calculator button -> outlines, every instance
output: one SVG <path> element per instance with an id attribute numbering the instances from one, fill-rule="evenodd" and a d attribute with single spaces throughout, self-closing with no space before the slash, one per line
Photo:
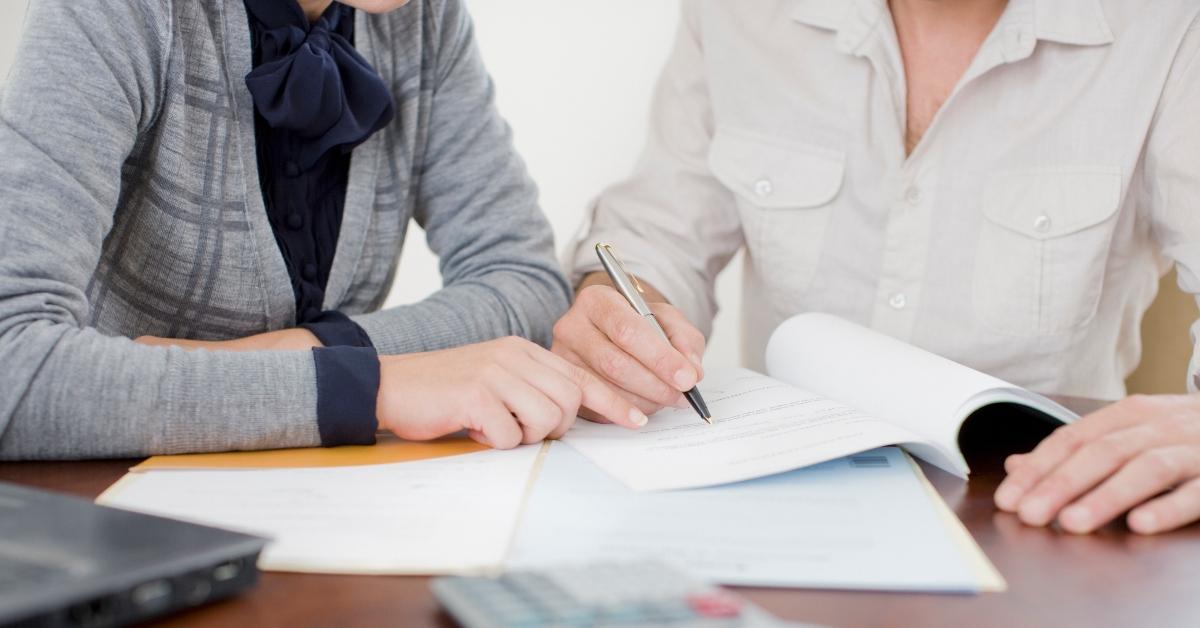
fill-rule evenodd
<path id="1" fill-rule="evenodd" d="M 695 618 L 697 614 L 689 604 L 678 601 L 666 601 L 656 603 L 648 607 L 647 614 L 651 619 L 660 622 L 676 622 Z"/>
<path id="2" fill-rule="evenodd" d="M 522 609 L 514 609 L 513 611 L 500 613 L 498 617 L 499 623 L 504 626 L 511 628 L 531 628 L 548 625 L 550 622 L 550 618 L 535 609 L 526 607 Z"/>
<path id="3" fill-rule="evenodd" d="M 606 622 L 617 624 L 629 624 L 644 623 L 648 618 L 641 605 L 637 604 L 617 604 L 604 609 L 601 619 Z"/>
<path id="4" fill-rule="evenodd" d="M 711 618 L 728 618 L 739 617 L 742 607 L 737 599 L 717 593 L 709 593 L 707 594 L 693 595 L 688 597 L 688 602 L 698 615 Z"/>

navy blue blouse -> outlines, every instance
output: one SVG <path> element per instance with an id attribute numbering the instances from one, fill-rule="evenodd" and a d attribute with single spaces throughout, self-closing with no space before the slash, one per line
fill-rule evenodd
<path id="1" fill-rule="evenodd" d="M 317 373 L 319 430 L 324 446 L 373 443 L 377 426 L 375 408 L 379 382 L 379 361 L 368 335 L 342 312 L 321 310 L 342 220 L 352 149 L 393 119 L 392 97 L 383 81 L 354 48 L 354 10 L 335 1 L 316 22 L 311 25 L 295 0 L 245 0 L 250 26 L 254 68 L 245 80 L 255 105 L 257 158 L 260 184 L 270 224 L 289 273 L 296 304 L 297 325 L 311 331 L 325 346 L 312 350 Z"/>

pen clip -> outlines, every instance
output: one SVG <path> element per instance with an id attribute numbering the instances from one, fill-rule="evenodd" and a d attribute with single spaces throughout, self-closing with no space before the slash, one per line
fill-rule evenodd
<path id="1" fill-rule="evenodd" d="M 634 309 L 641 315 L 654 315 L 642 297 L 645 292 L 636 276 L 628 272 L 623 263 L 616 255 L 612 246 L 606 243 L 596 243 L 595 248 L 596 252 L 618 291 L 626 298 Z"/>
<path id="2" fill-rule="evenodd" d="M 606 243 L 599 243 L 595 246 L 599 249 L 604 249 L 626 277 L 627 276 L 639 293 L 646 294 L 636 276 L 629 272 L 619 257 L 616 256 L 615 251 L 611 245 Z"/>

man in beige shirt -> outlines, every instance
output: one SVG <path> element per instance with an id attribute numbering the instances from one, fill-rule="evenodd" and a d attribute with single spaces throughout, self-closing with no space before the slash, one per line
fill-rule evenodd
<path id="1" fill-rule="evenodd" d="M 783 319 L 805 310 L 834 313 L 983 371 L 1044 393 L 1114 399 L 1125 396 L 1123 381 L 1140 359 L 1139 324 L 1162 274 L 1175 263 L 1183 290 L 1200 294 L 1200 6 L 1192 0 L 1007 0 L 764 0 L 752 2 L 686 0 L 679 39 L 657 88 L 647 149 L 632 176 L 602 194 L 570 255 L 579 291 L 574 308 L 557 324 L 554 351 L 601 375 L 647 412 L 673 403 L 702 376 L 700 359 L 715 310 L 714 278 L 740 248 L 746 251 L 744 335 L 747 364 L 760 365 L 767 336 Z M 1034 526 L 1058 520 L 1068 531 L 1089 532 L 1129 510 L 1129 526 L 1150 534 L 1200 519 L 1200 395 L 1127 398 L 1056 433 L 1030 454 L 1012 457 L 995 502 Z M 672 342 L 659 341 L 598 273 L 590 243 L 610 241 L 660 302 L 654 306 Z M 1189 387 L 1199 365 L 1193 357 Z"/>

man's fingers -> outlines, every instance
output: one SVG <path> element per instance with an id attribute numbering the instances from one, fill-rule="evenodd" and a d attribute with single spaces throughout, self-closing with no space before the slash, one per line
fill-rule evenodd
<path id="1" fill-rule="evenodd" d="M 681 391 L 671 384 L 662 380 L 652 371 L 613 342 L 599 330 L 593 327 L 583 327 L 577 331 L 581 342 L 576 352 L 590 369 L 607 381 L 640 397 L 661 405 L 672 405 L 678 398 Z M 654 336 L 654 342 L 661 345 L 668 345 L 660 337 Z M 635 317 L 635 322 L 648 328 L 648 324 Z"/>
<path id="2" fill-rule="evenodd" d="M 1134 531 L 1141 534 L 1153 534 L 1173 530 L 1193 522 L 1200 520 L 1200 477 L 1183 484 L 1170 493 L 1152 500 L 1134 509 L 1127 518 L 1128 525 Z"/>
<path id="3" fill-rule="evenodd" d="M 1031 525 L 1042 526 L 1052 522 L 1062 508 L 1111 475 L 1140 452 L 1149 448 L 1162 438 L 1151 426 L 1142 425 L 1127 429 L 1116 431 L 1095 440 L 1081 448 L 1031 488 L 1019 503 L 1017 511 L 1022 521 Z"/>
<path id="4" fill-rule="evenodd" d="M 648 416 L 663 408 L 663 405 L 647 400 L 616 385 L 610 385 L 616 392 Z M 583 369 L 602 381 L 606 381 L 590 370 L 581 358 L 565 345 L 555 344 L 553 348 L 553 355 L 560 357 L 568 363 Z M 597 423 L 610 423 L 607 419 L 589 409 L 585 406 L 581 406 L 578 411 L 578 416 Z M 680 400 L 686 402 L 681 393 Z"/>
<path id="5" fill-rule="evenodd" d="M 1111 405 L 1070 425 L 1058 428 L 1031 452 L 1023 457 L 997 489 L 994 497 L 996 505 L 1002 510 L 1016 512 L 1022 498 L 1050 472 L 1086 443 L 1111 432 L 1134 424 L 1140 418 L 1148 415 L 1147 402 L 1144 397 L 1134 396 Z"/>
<path id="6" fill-rule="evenodd" d="M 705 350 L 706 342 L 704 336 L 677 308 L 665 303 L 651 303 L 651 308 L 660 324 L 666 333 L 672 345 L 696 368 L 699 379 L 703 380 L 704 374 L 702 360 Z"/>
<path id="7" fill-rule="evenodd" d="M 677 392 L 687 391 L 696 385 L 699 379 L 696 367 L 657 332 L 649 322 L 632 310 L 616 292 L 609 290 L 597 297 L 589 312 L 593 324 L 618 347 L 625 353 L 631 356 L 652 372 L 658 379 L 669 385 Z M 608 378 L 610 376 L 603 369 L 596 369 Z"/>
<path id="8" fill-rule="evenodd" d="M 1170 446 L 1145 451 L 1132 460 L 1093 491 L 1062 511 L 1059 520 L 1064 529 L 1077 533 L 1091 532 L 1138 504 L 1183 482 L 1200 476 L 1200 455 L 1195 447 L 1183 446 Z"/>

